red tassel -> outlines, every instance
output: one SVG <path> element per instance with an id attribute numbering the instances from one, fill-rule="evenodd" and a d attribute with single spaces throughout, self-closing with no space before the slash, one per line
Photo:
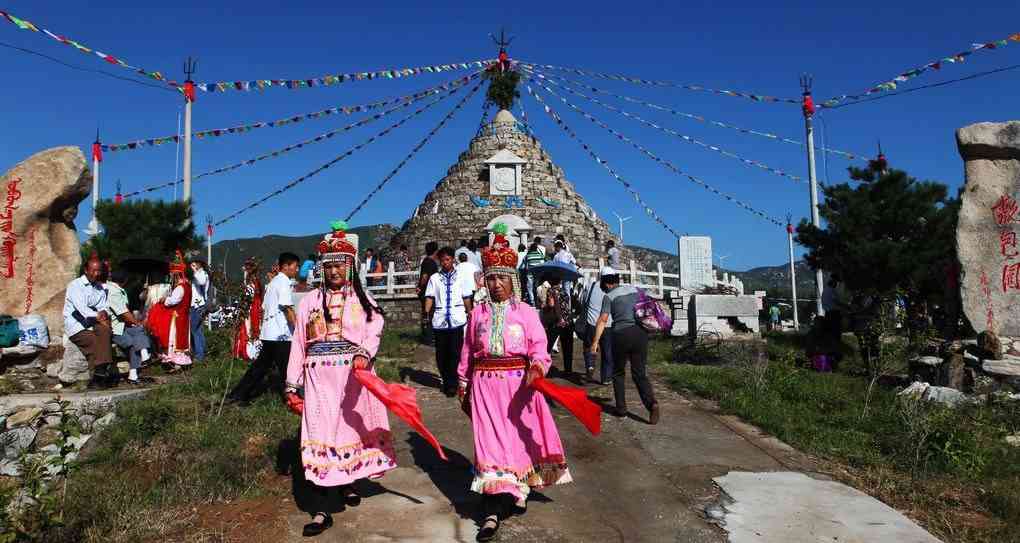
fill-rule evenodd
<path id="1" fill-rule="evenodd" d="M 115 204 L 120 204 L 123 202 L 124 198 L 122 194 L 118 192 L 118 193 L 115 194 Z"/>
<path id="2" fill-rule="evenodd" d="M 193 81 L 186 81 L 183 86 L 183 91 L 187 102 L 194 102 L 196 98 L 195 93 L 195 87 Z"/>
<path id="3" fill-rule="evenodd" d="M 803 113 L 805 117 L 811 117 L 815 112 L 815 106 L 813 103 L 812 95 L 808 94 L 804 94 L 803 97 L 802 107 Z"/>
<path id="4" fill-rule="evenodd" d="M 102 150 L 101 145 L 98 141 L 93 143 L 92 150 L 92 156 L 94 161 L 102 162 Z"/>
<path id="5" fill-rule="evenodd" d="M 353 372 L 355 378 L 392 412 L 403 420 L 430 443 L 444 461 L 449 461 L 436 437 L 428 430 L 423 421 L 421 411 L 415 399 L 415 390 L 411 387 L 403 384 L 387 383 L 368 370 L 356 368 Z"/>
<path id="6" fill-rule="evenodd" d="M 582 388 L 557 385 L 544 378 L 535 379 L 531 386 L 547 397 L 554 400 L 569 411 L 594 435 L 599 435 L 601 431 L 601 408 L 587 397 L 586 391 Z"/>
<path id="7" fill-rule="evenodd" d="M 212 224 L 208 224 L 207 227 L 207 236 L 211 238 L 213 235 L 213 228 Z"/>

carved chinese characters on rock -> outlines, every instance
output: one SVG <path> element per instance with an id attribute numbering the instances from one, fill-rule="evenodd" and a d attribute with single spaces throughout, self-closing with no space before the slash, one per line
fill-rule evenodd
<path id="1" fill-rule="evenodd" d="M 14 178 L 7 183 L 5 197 L 2 203 L 3 207 L 0 213 L 0 277 L 9 279 L 14 277 L 15 271 L 15 252 L 17 244 L 17 236 L 14 230 L 14 212 L 18 207 L 17 203 L 21 198 L 22 194 L 18 187 L 21 178 Z"/>
<path id="2" fill-rule="evenodd" d="M 1020 253 L 1017 248 L 1017 234 L 1013 227 L 1018 221 L 1017 216 L 1020 211 L 1020 205 L 1011 195 L 1002 195 L 996 203 L 991 208 L 996 223 L 999 227 L 999 252 L 1002 258 L 1001 285 L 1003 292 L 1020 291 L 1020 262 L 1014 262 Z"/>

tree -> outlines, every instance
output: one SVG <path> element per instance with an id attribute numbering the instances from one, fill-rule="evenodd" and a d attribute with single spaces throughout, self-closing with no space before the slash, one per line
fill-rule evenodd
<path id="1" fill-rule="evenodd" d="M 850 178 L 861 183 L 854 186 L 844 183 L 823 188 L 824 200 L 818 211 L 826 224 L 824 229 L 815 227 L 804 219 L 797 228 L 797 242 L 810 249 L 805 259 L 812 268 L 824 270 L 837 277 L 852 298 L 851 311 L 857 315 L 855 328 L 867 358 L 870 351 L 878 353 L 877 344 L 881 335 L 863 331 L 874 327 L 883 304 L 887 306 L 900 296 L 907 302 L 907 315 L 915 315 L 926 307 L 929 300 L 940 298 L 943 291 L 946 264 L 955 257 L 955 228 L 959 202 L 947 196 L 947 186 L 936 182 L 918 181 L 902 170 L 888 169 L 885 160 L 871 162 L 867 168 L 850 168 Z"/>
<path id="2" fill-rule="evenodd" d="M 115 263 L 127 257 L 146 257 L 169 260 L 177 249 L 186 252 L 200 248 L 205 238 L 196 235 L 189 205 L 184 203 L 147 200 L 127 201 L 117 204 L 107 200 L 100 202 L 96 209 L 97 217 L 104 231 L 82 245 L 83 255 L 88 256 L 93 250 L 102 258 Z"/>
<path id="3" fill-rule="evenodd" d="M 501 109 L 510 110 L 516 99 L 520 98 L 520 94 L 517 88 L 520 80 L 520 74 L 512 70 L 502 70 L 490 69 L 485 75 L 490 81 L 486 94 L 486 98 L 487 102 L 494 103 Z"/>

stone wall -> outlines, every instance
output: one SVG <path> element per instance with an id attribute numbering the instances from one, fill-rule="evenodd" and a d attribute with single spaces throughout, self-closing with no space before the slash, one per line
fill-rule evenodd
<path id="1" fill-rule="evenodd" d="M 604 242 L 611 238 L 620 246 L 619 239 L 611 233 L 609 226 L 591 209 L 536 139 L 520 131 L 510 114 L 504 111 L 471 141 L 468 148 L 418 207 L 418 214 L 405 223 L 395 241 L 408 245 L 412 253 L 419 254 L 427 241 L 457 247 L 460 239 L 475 239 L 486 233 L 486 227 L 492 219 L 505 214 L 514 214 L 525 220 L 532 228 L 530 236 L 542 236 L 549 247 L 556 234 L 564 235 L 580 266 L 594 267 L 599 257 L 604 255 Z M 505 196 L 489 196 L 489 168 L 484 162 L 502 149 L 507 149 L 526 161 L 522 169 L 522 208 L 507 208 Z M 472 201 L 472 196 L 490 201 L 488 206 L 480 207 Z M 542 198 L 560 203 L 558 208 L 543 202 Z M 630 259 L 629 251 L 622 249 L 622 259 Z M 438 202 L 437 214 L 432 212 Z"/>
<path id="2" fill-rule="evenodd" d="M 418 326 L 420 322 L 421 306 L 418 298 L 397 298 L 385 299 L 377 295 L 376 300 L 385 313 L 386 325 L 391 326 L 409 327 Z"/>

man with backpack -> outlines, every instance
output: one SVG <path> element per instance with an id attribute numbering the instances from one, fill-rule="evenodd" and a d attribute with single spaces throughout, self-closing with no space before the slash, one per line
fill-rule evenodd
<path id="1" fill-rule="evenodd" d="M 625 394 L 625 371 L 628 360 L 631 366 L 631 374 L 642 402 L 649 412 L 649 424 L 657 424 L 660 418 L 660 410 L 646 372 L 646 365 L 648 346 L 648 334 L 638 323 L 638 318 L 635 313 L 635 307 L 645 296 L 634 286 L 620 284 L 619 276 L 608 275 L 602 279 L 606 292 L 590 349 L 591 355 L 597 355 L 599 348 L 599 344 L 609 320 L 612 316 L 611 331 L 614 369 L 613 374 L 613 382 L 616 407 L 610 413 L 621 418 L 627 414 Z"/>

